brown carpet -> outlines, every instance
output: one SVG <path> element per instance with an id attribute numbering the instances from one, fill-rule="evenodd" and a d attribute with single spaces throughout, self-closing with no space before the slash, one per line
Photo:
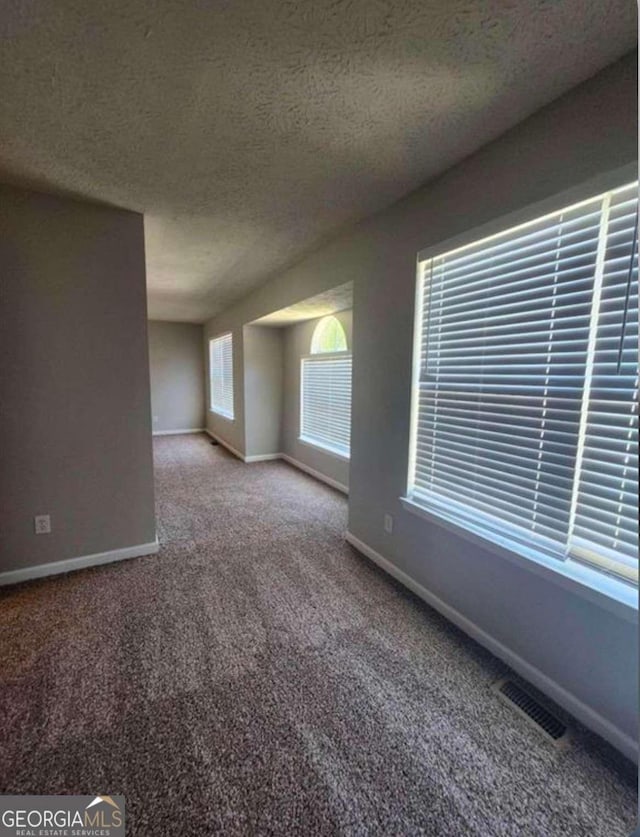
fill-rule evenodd
<path id="1" fill-rule="evenodd" d="M 559 753 L 489 691 L 492 682 L 507 671 L 503 665 L 345 544 L 346 498 L 282 463 L 244 465 L 203 437 L 164 437 L 155 442 L 160 554 L 15 587 L 1 593 L 0 789 L 6 793 L 102 793 L 126 795 L 129 833 L 151 837 L 203 835 L 428 835 L 495 837 L 502 835 L 615 837 L 629 834 L 635 824 L 635 769 L 600 740 L 578 728 L 571 750 Z"/>

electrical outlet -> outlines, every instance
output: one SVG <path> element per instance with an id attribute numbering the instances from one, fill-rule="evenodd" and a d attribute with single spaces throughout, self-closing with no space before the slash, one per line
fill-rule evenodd
<path id="1" fill-rule="evenodd" d="M 393 528 L 394 520 L 392 514 L 384 514 L 384 531 L 389 534 L 393 533 Z"/>
<path id="2" fill-rule="evenodd" d="M 153 422 L 154 424 L 158 422 L 158 417 L 159 416 L 155 415 L 153 417 Z"/>
<path id="3" fill-rule="evenodd" d="M 51 522 L 50 515 L 38 515 L 34 517 L 34 526 L 35 534 L 47 534 L 51 533 Z"/>

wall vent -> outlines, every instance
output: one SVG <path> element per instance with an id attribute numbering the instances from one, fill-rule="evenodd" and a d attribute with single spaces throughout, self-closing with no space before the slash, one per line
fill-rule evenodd
<path id="1" fill-rule="evenodd" d="M 520 685 L 509 679 L 500 679 L 493 687 L 500 698 L 514 709 L 549 740 L 557 746 L 564 747 L 568 742 L 569 738 L 567 726 L 542 705 Z"/>

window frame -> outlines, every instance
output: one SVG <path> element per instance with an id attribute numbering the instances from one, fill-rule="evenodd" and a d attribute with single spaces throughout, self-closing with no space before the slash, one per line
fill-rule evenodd
<path id="1" fill-rule="evenodd" d="M 564 560 L 546 555 L 537 550 L 494 537 L 489 537 L 479 529 L 475 530 L 443 510 L 427 509 L 410 497 L 411 480 L 416 461 L 417 439 L 416 427 L 419 407 L 420 351 L 419 343 L 422 329 L 423 287 L 421 265 L 426 261 L 448 251 L 458 249 L 544 217 L 564 207 L 586 201 L 601 193 L 619 188 L 638 178 L 638 165 L 634 163 L 604 173 L 579 185 L 510 213 L 504 214 L 453 237 L 430 245 L 417 253 L 415 267 L 415 279 L 414 326 L 412 344 L 411 398 L 408 454 L 404 494 L 399 499 L 404 509 L 412 514 L 437 525 L 509 561 L 538 574 L 593 601 L 635 623 L 638 621 L 638 586 L 596 568 L 570 559 L 569 554 Z"/>
<path id="2" fill-rule="evenodd" d="M 220 417 L 227 421 L 231 422 L 235 422 L 235 403 L 234 358 L 234 340 L 232 331 L 225 331 L 208 338 L 208 363 L 209 403 L 208 408 L 210 413 Z M 212 359 L 211 361 L 213 343 L 226 337 L 230 338 L 231 350 L 231 413 L 213 404 L 213 388 Z"/>

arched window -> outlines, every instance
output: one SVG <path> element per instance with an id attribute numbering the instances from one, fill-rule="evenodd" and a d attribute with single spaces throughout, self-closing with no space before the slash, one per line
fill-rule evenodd
<path id="1" fill-rule="evenodd" d="M 300 440 L 344 458 L 350 457 L 351 394 L 352 360 L 348 347 L 345 331 L 339 320 L 332 315 L 322 319 L 315 328 L 311 343 L 311 354 L 301 361 Z"/>
<path id="2" fill-rule="evenodd" d="M 326 316 L 317 325 L 314 331 L 311 344 L 311 354 L 319 354 L 348 351 L 347 339 L 343 326 L 335 316 Z"/>

